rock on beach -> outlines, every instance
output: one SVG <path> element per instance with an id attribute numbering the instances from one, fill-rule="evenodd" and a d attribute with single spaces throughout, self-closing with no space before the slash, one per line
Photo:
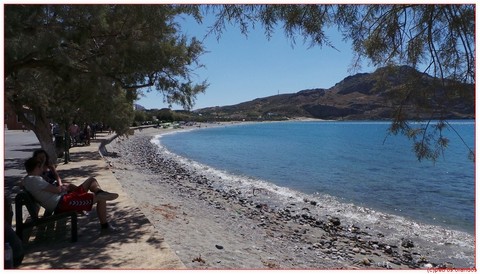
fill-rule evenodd
<path id="1" fill-rule="evenodd" d="M 399 239 L 397 243 L 388 242 L 383 231 L 378 231 L 355 224 L 341 216 L 312 214 L 313 210 L 322 207 L 322 201 L 306 200 L 280 206 L 270 206 L 260 200 L 267 196 L 265 190 L 241 191 L 234 189 L 218 188 L 219 182 L 198 173 L 158 149 L 150 140 L 161 131 L 157 129 L 145 129 L 128 138 L 121 137 L 111 142 L 107 147 L 106 160 L 111 163 L 111 169 L 126 191 L 139 206 L 148 218 L 159 231 L 188 268 L 195 269 L 392 269 L 417 269 L 441 266 L 443 262 L 434 260 L 431 254 L 423 254 L 417 243 L 411 239 Z"/>

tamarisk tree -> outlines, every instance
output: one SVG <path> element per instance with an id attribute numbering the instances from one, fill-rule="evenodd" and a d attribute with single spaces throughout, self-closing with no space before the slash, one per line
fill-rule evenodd
<path id="1" fill-rule="evenodd" d="M 124 132 L 133 120 L 131 103 L 137 96 L 137 89 L 146 87 L 162 92 L 167 103 L 178 103 L 188 109 L 193 106 L 196 94 L 206 91 L 207 83 L 193 84 L 190 77 L 204 48 L 198 40 L 179 35 L 180 26 L 175 23 L 175 17 L 181 15 L 193 16 L 200 23 L 204 14 L 213 14 L 216 19 L 210 30 L 220 38 L 227 24 L 235 24 L 247 36 L 250 29 L 259 25 L 265 29 L 265 35 L 269 38 L 276 29 L 283 29 L 287 38 L 295 44 L 299 38 L 312 46 L 336 47 L 326 34 L 326 28 L 337 28 L 346 41 L 350 41 L 356 54 L 352 61 L 352 70 L 357 70 L 364 59 L 376 67 L 389 67 L 408 65 L 424 73 L 406 74 L 404 87 L 392 90 L 390 105 L 396 109 L 390 132 L 404 135 L 413 140 L 413 148 L 419 160 L 424 159 L 437 160 L 450 141 L 441 134 L 445 128 L 451 127 L 444 115 L 448 100 L 464 100 L 467 106 L 474 98 L 475 68 L 475 17 L 475 5 L 409 5 L 5 5 L 5 100 L 37 135 L 43 147 L 53 147 L 46 125 L 49 119 L 66 123 L 77 117 L 87 117 L 110 124 L 118 132 Z M 33 112 L 37 119 L 35 124 L 29 123 L 22 115 L 26 106 Z M 428 73 L 436 80 L 427 88 L 417 88 Z M 426 117 L 415 117 L 405 109 L 419 108 L 419 113 L 431 113 Z M 380 78 L 378 82 L 378 90 L 388 88 L 381 86 L 388 82 Z M 416 119 L 427 121 L 416 126 L 409 122 Z M 472 157 L 474 152 L 468 148 Z"/>
<path id="2" fill-rule="evenodd" d="M 215 14 L 216 20 L 210 30 L 220 38 L 228 23 L 235 23 L 245 35 L 257 24 L 263 27 L 268 38 L 277 29 L 283 29 L 287 37 L 295 44 L 299 38 L 311 46 L 324 46 L 336 48 L 324 31 L 328 28 L 337 28 L 345 40 L 351 42 L 355 53 L 350 70 L 355 71 L 361 68 L 362 60 L 374 66 L 392 68 L 384 70 L 384 77 L 378 77 L 378 91 L 389 89 L 386 79 L 392 70 L 405 65 L 415 68 L 404 75 L 404 85 L 391 91 L 391 98 L 388 105 L 395 109 L 390 133 L 403 135 L 412 140 L 414 152 L 419 160 L 426 159 L 434 161 L 441 155 L 450 141 L 441 133 L 448 128 L 456 132 L 449 123 L 445 114 L 450 102 L 454 100 L 464 104 L 466 108 L 471 108 L 474 103 L 475 63 L 475 5 L 431 5 L 376 5 L 220 5 L 209 6 L 206 10 Z M 469 157 L 474 158 L 474 153 L 468 145 Z M 410 123 L 419 119 L 424 123 Z M 428 80 L 428 88 L 419 88 L 424 86 Z M 414 116 L 415 112 L 423 115 Z M 433 81 L 428 79 L 433 76 Z"/>
<path id="3" fill-rule="evenodd" d="M 106 123 L 119 134 L 125 133 L 133 121 L 133 102 L 137 97 L 137 89 L 144 88 L 158 90 L 164 94 L 165 101 L 178 103 L 187 108 L 191 107 L 197 94 L 205 91 L 207 86 L 206 82 L 194 84 L 191 80 L 191 72 L 198 66 L 197 59 L 204 51 L 200 42 L 194 38 L 189 39 L 179 33 L 179 28 L 174 19 L 179 14 L 188 14 L 200 19 L 195 10 L 186 6 L 164 5 L 5 5 L 5 103 L 11 106 L 25 125 L 34 131 L 42 146 L 53 156 L 55 148 L 50 133 L 49 124 L 52 120 L 64 126 L 76 119 L 81 119 Z M 35 124 L 24 117 L 25 108 L 35 114 Z"/>

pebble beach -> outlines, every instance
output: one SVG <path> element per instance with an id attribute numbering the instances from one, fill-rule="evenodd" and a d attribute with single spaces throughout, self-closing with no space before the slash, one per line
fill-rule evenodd
<path id="1" fill-rule="evenodd" d="M 294 193 L 287 197 L 280 195 L 268 187 L 254 186 L 238 188 L 234 185 L 224 186 L 221 176 L 209 174 L 207 166 L 200 170 L 192 167 L 188 160 L 180 161 L 167 150 L 151 142 L 155 136 L 185 129 L 166 129 L 144 128 L 127 137 L 118 137 L 106 146 L 105 158 L 125 192 L 129 195 L 189 269 L 407 269 L 460 268 L 465 269 L 475 267 L 474 254 L 474 237 L 466 233 L 416 223 L 405 219 L 349 204 L 342 204 L 331 197 L 318 198 Z M 191 128 L 223 125 L 200 124 Z"/>

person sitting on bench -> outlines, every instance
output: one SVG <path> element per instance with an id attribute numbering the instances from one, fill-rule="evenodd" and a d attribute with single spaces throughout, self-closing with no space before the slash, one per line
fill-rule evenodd
<path id="1" fill-rule="evenodd" d="M 43 163 L 44 171 L 42 174 L 43 179 L 49 183 L 55 186 L 59 186 L 66 185 L 67 187 L 67 192 L 69 192 L 73 191 L 76 187 L 77 186 L 73 184 L 68 182 L 62 181 L 55 167 L 50 161 L 50 159 L 47 152 L 46 151 L 42 149 L 38 149 L 33 152 L 33 156 L 32 157 Z"/>
<path id="2" fill-rule="evenodd" d="M 32 157 L 25 161 L 25 168 L 28 174 L 23 181 L 24 188 L 30 193 L 41 206 L 48 210 L 58 213 L 73 211 L 79 212 L 84 211 L 91 211 L 94 203 L 96 203 L 97 214 L 101 227 L 101 234 L 112 232 L 118 230 L 107 222 L 106 202 L 117 199 L 119 194 L 103 191 L 95 178 L 91 177 L 72 191 L 67 193 L 67 186 L 55 186 L 50 184 L 43 179 L 42 174 L 44 170 L 43 163 L 37 159 Z"/>

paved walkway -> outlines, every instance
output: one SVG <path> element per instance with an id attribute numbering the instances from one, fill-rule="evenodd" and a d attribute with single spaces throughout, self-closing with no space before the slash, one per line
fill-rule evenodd
<path id="1" fill-rule="evenodd" d="M 103 236 L 99 236 L 99 225 L 94 210 L 87 216 L 79 216 L 79 241 L 72 244 L 69 239 L 69 228 L 60 230 L 60 236 L 57 229 L 54 233 L 32 233 L 29 243 L 26 247 L 26 255 L 20 269 L 46 269 L 50 268 L 59 269 L 185 269 L 184 265 L 141 211 L 123 190 L 99 152 L 102 142 L 106 143 L 114 136 L 103 133 L 89 146 L 75 147 L 70 150 L 71 160 L 67 165 L 59 161 L 58 169 L 63 179 L 79 185 L 89 176 L 95 176 L 104 190 L 119 193 L 120 197 L 113 201 L 106 203 L 110 221 L 121 230 L 117 233 Z"/>

